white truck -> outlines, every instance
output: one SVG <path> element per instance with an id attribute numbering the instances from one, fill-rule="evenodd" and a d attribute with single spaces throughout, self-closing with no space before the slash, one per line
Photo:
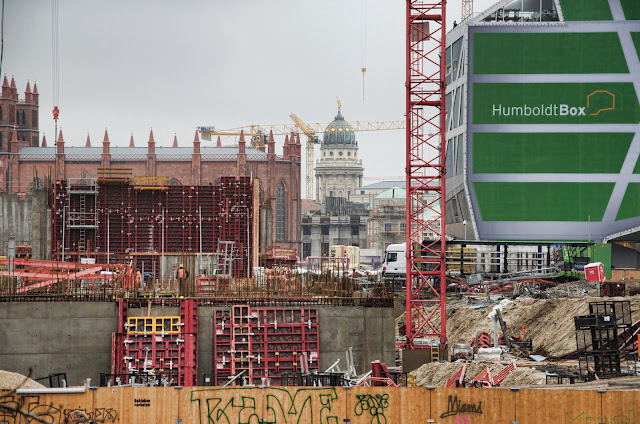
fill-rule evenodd
<path id="1" fill-rule="evenodd" d="M 382 265 L 382 269 L 383 277 L 388 279 L 392 278 L 401 279 L 406 279 L 406 243 L 402 243 L 400 244 L 391 244 L 387 247 Z"/>

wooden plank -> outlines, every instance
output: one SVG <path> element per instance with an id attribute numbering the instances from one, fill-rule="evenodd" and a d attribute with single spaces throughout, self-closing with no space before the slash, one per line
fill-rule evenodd
<path id="1" fill-rule="evenodd" d="M 598 422 L 606 423 L 633 424 L 640 422 L 640 392 L 636 391 L 620 391 L 616 392 L 610 391 L 598 394 L 601 398 L 602 412 Z"/>
<path id="2" fill-rule="evenodd" d="M 507 389 L 494 388 L 490 389 L 470 388 L 440 388 L 434 390 L 431 399 L 431 417 L 436 423 L 451 424 L 477 424 L 510 423 L 515 421 L 515 393 Z"/>
<path id="3" fill-rule="evenodd" d="M 585 424 L 600 423 L 596 417 L 600 417 L 600 395 L 596 391 L 578 390 L 554 390 L 532 389 L 523 389 L 518 392 L 514 392 L 516 396 L 516 406 L 518 414 L 517 420 L 520 424 L 557 423 Z"/>

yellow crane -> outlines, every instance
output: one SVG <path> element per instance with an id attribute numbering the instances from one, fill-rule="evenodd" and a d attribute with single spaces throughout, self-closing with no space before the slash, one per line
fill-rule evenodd
<path id="1" fill-rule="evenodd" d="M 259 137 L 267 137 L 272 130 L 274 135 L 282 135 L 301 132 L 307 136 L 306 151 L 306 190 L 305 194 L 307 199 L 313 199 L 314 161 L 314 144 L 320 143 L 317 134 L 324 133 L 329 123 L 306 123 L 292 112 L 289 117 L 293 120 L 294 124 L 288 124 L 272 125 L 268 124 L 260 125 L 248 125 L 229 129 L 217 130 L 212 127 L 198 127 L 199 133 L 210 139 L 210 136 L 239 136 L 243 131 L 245 136 L 251 137 L 250 146 L 256 149 L 259 145 Z M 370 131 L 393 130 L 400 130 L 405 128 L 405 120 L 399 120 L 397 121 L 353 121 L 349 122 L 354 131 Z"/>
<path id="2" fill-rule="evenodd" d="M 306 151 L 306 198 L 313 199 L 313 179 L 314 171 L 313 167 L 314 163 L 314 144 L 319 143 L 318 138 L 315 131 L 295 114 L 290 112 L 290 117 L 294 122 L 298 129 L 302 131 L 307 136 Z"/>

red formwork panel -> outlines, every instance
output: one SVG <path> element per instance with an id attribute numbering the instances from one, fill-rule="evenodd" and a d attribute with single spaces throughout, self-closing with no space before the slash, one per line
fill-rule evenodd
<path id="1" fill-rule="evenodd" d="M 198 362 L 198 329 L 197 318 L 198 310 L 197 301 L 190 299 L 180 301 L 180 323 L 175 325 L 181 329 L 179 333 L 152 332 L 127 332 L 126 324 L 128 316 L 127 300 L 119 301 L 119 332 L 112 335 L 112 374 L 124 374 L 147 371 L 151 371 L 155 374 L 161 373 L 169 379 L 172 385 L 189 386 L 197 386 Z"/>
<path id="2" fill-rule="evenodd" d="M 216 385 L 222 385 L 228 382 L 232 377 L 242 373 L 241 378 L 248 384 L 263 384 L 280 385 L 283 373 L 300 372 L 305 369 L 303 362 L 306 356 L 306 367 L 309 371 L 318 370 L 319 350 L 318 316 L 317 309 L 251 308 L 245 305 L 234 305 L 231 311 L 217 310 L 214 314 L 214 380 Z"/>
<path id="3" fill-rule="evenodd" d="M 182 332 L 186 334 L 198 334 L 198 304 L 196 299 L 185 299 L 180 302 L 180 314 L 181 322 L 183 326 Z"/>
<path id="4" fill-rule="evenodd" d="M 125 325 L 127 321 L 128 313 L 128 299 L 119 298 L 118 301 L 118 330 L 119 333 L 123 333 L 127 331 Z"/>
<path id="5" fill-rule="evenodd" d="M 197 386 L 197 369 L 198 357 L 197 334 L 185 334 L 183 343 L 182 343 L 180 351 L 180 365 L 178 373 L 178 382 L 180 386 Z"/>
<path id="6" fill-rule="evenodd" d="M 123 346 L 124 337 L 124 333 L 112 333 L 112 345 L 111 368 L 111 374 L 119 374 L 124 373 L 126 368 L 124 363 L 123 354 L 123 349 L 120 347 Z"/>

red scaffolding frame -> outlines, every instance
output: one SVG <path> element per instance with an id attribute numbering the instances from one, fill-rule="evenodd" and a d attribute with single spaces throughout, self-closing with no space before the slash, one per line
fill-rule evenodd
<path id="1" fill-rule="evenodd" d="M 406 171 L 407 175 L 406 182 L 406 242 L 407 268 L 406 301 L 407 329 L 406 348 L 411 349 L 431 346 L 415 344 L 418 338 L 438 338 L 442 349 L 446 344 L 446 317 L 445 312 L 446 284 L 445 193 L 445 44 L 446 0 L 408 0 L 406 12 Z M 437 317 L 441 323 L 437 329 Z"/>

